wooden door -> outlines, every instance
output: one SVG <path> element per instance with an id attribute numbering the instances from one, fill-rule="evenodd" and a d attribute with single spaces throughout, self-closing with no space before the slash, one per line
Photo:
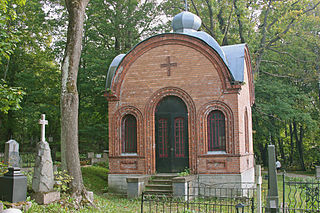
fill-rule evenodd
<path id="1" fill-rule="evenodd" d="M 157 172 L 179 172 L 189 167 L 188 139 L 188 123 L 187 110 L 186 106 L 183 101 L 179 98 L 174 96 L 168 96 L 161 100 L 157 106 L 155 116 L 156 126 L 155 124 L 156 140 L 156 168 Z"/>

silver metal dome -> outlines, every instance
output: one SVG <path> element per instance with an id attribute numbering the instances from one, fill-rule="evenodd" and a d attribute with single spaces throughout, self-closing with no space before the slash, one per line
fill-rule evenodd
<path id="1" fill-rule="evenodd" d="M 172 23 L 173 31 L 176 32 L 192 32 L 196 31 L 200 28 L 202 20 L 201 22 L 201 20 L 198 16 L 190 12 L 186 11 L 185 11 L 176 15 L 173 19 Z"/>

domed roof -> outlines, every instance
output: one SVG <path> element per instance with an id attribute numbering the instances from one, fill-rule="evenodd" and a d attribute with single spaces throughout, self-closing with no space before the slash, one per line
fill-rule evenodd
<path id="1" fill-rule="evenodd" d="M 205 32 L 201 31 L 195 31 L 193 32 L 187 32 L 183 34 L 185 34 L 198 38 L 206 43 L 217 52 L 222 59 L 228 67 L 228 62 L 225 53 L 221 47 L 218 43 L 212 36 Z"/>
<path id="2" fill-rule="evenodd" d="M 201 22 L 201 20 L 198 16 L 190 12 L 186 11 L 185 11 L 176 15 L 173 19 L 172 23 L 173 31 L 176 32 L 181 32 L 196 31 L 200 28 L 202 20 Z"/>
<path id="3" fill-rule="evenodd" d="M 120 54 L 116 56 L 111 63 L 109 67 L 108 74 L 107 72 L 106 88 L 110 88 L 111 86 L 112 80 L 114 76 L 116 70 L 118 66 L 126 54 Z"/>

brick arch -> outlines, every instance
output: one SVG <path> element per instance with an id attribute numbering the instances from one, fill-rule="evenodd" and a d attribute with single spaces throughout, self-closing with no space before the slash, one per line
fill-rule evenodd
<path id="1" fill-rule="evenodd" d="M 224 114 L 226 123 L 226 153 L 229 154 L 236 154 L 235 144 L 234 129 L 234 118 L 232 110 L 226 103 L 219 101 L 212 101 L 208 103 L 207 103 L 200 108 L 198 114 L 198 120 L 199 132 L 202 133 L 198 135 L 198 139 L 199 155 L 207 154 L 208 150 L 207 141 L 207 120 L 209 113 L 213 111 L 214 110 L 218 110 L 220 111 Z"/>
<path id="2" fill-rule="evenodd" d="M 189 156 L 189 162 L 191 171 L 194 172 L 196 168 L 195 166 L 196 164 L 196 152 L 192 152 L 197 148 L 195 143 L 196 135 L 196 110 L 195 105 L 190 95 L 185 91 L 179 88 L 175 87 L 165 87 L 155 92 L 149 99 L 145 107 L 145 118 L 146 118 L 145 122 L 146 148 L 145 152 L 146 154 L 146 170 L 147 174 L 151 174 L 155 172 L 156 169 L 155 166 L 156 157 L 155 152 L 155 111 L 158 104 L 164 97 L 171 96 L 175 96 L 180 98 L 185 104 L 187 108 L 188 114 L 188 124 Z"/>
<path id="3" fill-rule="evenodd" d="M 165 45 L 181 45 L 186 46 L 195 50 L 206 57 L 213 65 L 216 69 L 218 73 L 220 79 L 222 83 L 223 90 L 227 93 L 236 93 L 242 87 L 236 84 L 232 84 L 232 78 L 231 74 L 226 65 L 217 52 L 210 46 L 200 39 L 184 34 L 166 33 L 151 37 L 147 39 L 140 43 L 131 50 L 123 59 L 119 65 L 112 80 L 112 84 L 110 94 L 108 95 L 110 100 L 118 100 L 120 97 L 120 93 L 122 85 L 126 74 L 130 68 L 133 63 L 141 56 L 148 51 L 154 48 Z"/>
<path id="4" fill-rule="evenodd" d="M 114 115 L 112 122 L 112 141 L 108 142 L 113 144 L 113 148 L 112 153 L 110 151 L 110 156 L 112 157 L 121 155 L 121 122 L 123 117 L 127 115 L 132 115 L 136 118 L 137 122 L 137 155 L 139 156 L 144 155 L 144 148 L 143 150 L 144 144 L 144 130 L 143 115 L 138 108 L 131 106 L 124 106 L 117 110 Z"/>

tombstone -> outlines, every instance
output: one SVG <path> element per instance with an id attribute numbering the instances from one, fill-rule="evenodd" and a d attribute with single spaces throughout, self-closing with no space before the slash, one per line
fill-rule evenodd
<path id="1" fill-rule="evenodd" d="M 94 152 L 88 152 L 88 158 L 94 158 Z"/>
<path id="2" fill-rule="evenodd" d="M 316 178 L 320 178 L 320 166 L 316 166 Z"/>
<path id="3" fill-rule="evenodd" d="M 45 120 L 45 116 L 43 113 L 39 122 L 42 126 L 41 131 L 41 141 L 37 145 L 37 153 L 34 170 L 34 174 L 32 182 L 32 188 L 34 192 L 33 197 L 38 204 L 48 204 L 57 200 L 60 199 L 60 193 L 53 190 L 54 182 L 53 165 L 51 155 L 51 151 L 48 143 L 45 139 L 45 125 L 48 125 L 48 121 Z"/>
<path id="4" fill-rule="evenodd" d="M 11 208 L 7 209 L 1 212 L 4 213 L 22 213 L 22 211 L 18 209 L 14 208 Z"/>
<path id="5" fill-rule="evenodd" d="M 12 139 L 5 143 L 5 154 L 4 163 L 8 165 L 8 167 L 20 167 L 20 163 L 19 148 L 19 143 Z"/>
<path id="6" fill-rule="evenodd" d="M 1 177 L 0 178 L 0 200 L 5 201 L 7 201 L 13 203 L 24 201 L 26 201 L 27 187 L 27 178 L 20 172 L 20 168 L 16 167 L 12 167 L 14 168 L 8 168 L 9 171 Z"/>
<path id="7" fill-rule="evenodd" d="M 109 151 L 108 150 L 104 150 L 103 153 L 103 155 L 102 156 L 105 162 L 108 163 L 109 155 Z"/>
<path id="8" fill-rule="evenodd" d="M 278 206 L 279 202 L 278 192 L 277 179 L 276 165 L 275 150 L 275 146 L 273 145 L 269 145 L 268 148 L 268 186 L 267 205 L 266 212 L 274 213 L 279 212 Z"/>

